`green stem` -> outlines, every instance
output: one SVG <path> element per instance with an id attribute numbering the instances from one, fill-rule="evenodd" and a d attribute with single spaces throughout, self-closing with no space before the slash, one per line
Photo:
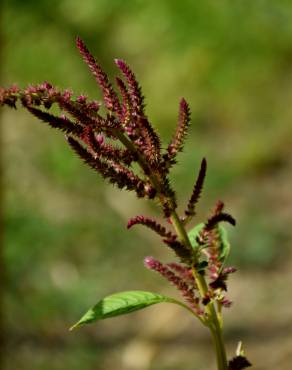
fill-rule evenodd
<path id="1" fill-rule="evenodd" d="M 227 370 L 228 368 L 226 354 L 223 340 L 222 335 L 222 331 L 219 327 L 219 329 L 212 329 L 210 328 L 214 342 L 216 350 L 217 366 L 218 370 Z"/>
<path id="2" fill-rule="evenodd" d="M 222 328 L 213 302 L 211 301 L 206 307 L 207 318 L 206 323 L 210 330 L 214 341 L 216 351 L 217 363 L 217 370 L 227 370 L 228 368 L 225 348 L 222 335 Z M 184 242 L 186 246 L 192 248 L 190 241 L 184 226 L 180 220 L 176 212 L 174 210 L 171 215 L 171 219 L 174 227 L 180 239 Z M 202 275 L 193 267 L 193 274 L 201 296 L 203 298 L 208 291 L 208 286 L 204 276 Z M 197 261 L 195 259 L 194 264 L 195 265 Z"/>

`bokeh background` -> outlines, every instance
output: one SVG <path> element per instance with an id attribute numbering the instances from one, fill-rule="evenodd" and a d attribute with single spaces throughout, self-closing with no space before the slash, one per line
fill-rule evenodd
<path id="1" fill-rule="evenodd" d="M 235 303 L 225 315 L 225 335 L 229 356 L 233 355 L 238 340 L 242 339 L 249 358 L 258 370 L 277 369 L 290 370 L 292 359 L 292 252 L 291 248 L 292 172 L 292 1 L 236 0 L 162 0 L 156 1 L 98 0 L 7 0 L 2 3 L 1 26 L 1 53 L 2 85 L 17 83 L 21 86 L 46 80 L 63 88 L 71 87 L 76 93 L 87 93 L 93 98 L 100 98 L 99 90 L 74 45 L 76 35 L 80 35 L 111 77 L 116 73 L 113 57 L 124 58 L 135 70 L 147 100 L 147 111 L 152 122 L 160 130 L 164 143 L 168 142 L 176 123 L 179 97 L 185 96 L 192 108 L 192 126 L 184 154 L 180 154 L 180 165 L 174 170 L 172 178 L 183 206 L 189 196 L 201 158 L 206 155 L 209 165 L 207 179 L 197 221 L 203 221 L 217 199 L 222 199 L 239 223 L 234 230 L 229 229 L 233 248 L 229 263 L 238 266 L 239 272 L 230 279 L 230 296 Z M 158 276 L 143 267 L 143 256 L 152 255 L 169 262 L 173 257 L 154 234 L 141 227 L 126 232 L 125 226 L 128 218 L 137 214 L 160 216 L 153 206 L 102 182 L 101 178 L 82 164 L 67 147 L 61 134 L 40 123 L 24 112 L 4 109 L 2 113 L 2 152 L 5 226 L 3 260 L 5 276 L 3 333 L 5 337 L 5 370 L 194 370 L 215 368 L 214 358 L 210 353 L 211 340 L 207 331 L 180 309 L 167 304 L 71 332 L 67 329 L 98 299 L 112 292 L 131 289 L 147 289 L 176 296 L 176 292 Z"/>

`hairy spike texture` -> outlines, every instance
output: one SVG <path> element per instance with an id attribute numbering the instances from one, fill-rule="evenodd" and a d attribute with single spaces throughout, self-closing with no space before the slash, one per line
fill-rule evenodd
<path id="1" fill-rule="evenodd" d="M 27 105 L 26 109 L 37 118 L 44 122 L 48 123 L 52 128 L 56 128 L 66 133 L 67 134 L 73 134 L 78 136 L 82 134 L 83 130 L 83 128 L 79 125 L 71 121 L 66 117 L 58 117 L 51 114 L 43 111 L 37 108 L 32 107 Z"/>
<path id="2" fill-rule="evenodd" d="M 161 197 L 161 202 L 163 209 L 164 217 L 168 220 L 171 215 L 172 211 L 173 211 L 177 208 L 176 195 L 175 191 L 172 188 L 166 174 L 162 171 L 158 174 L 161 175 L 161 193 L 164 195 L 162 199 Z"/>
<path id="3" fill-rule="evenodd" d="M 175 134 L 172 139 L 167 149 L 168 155 L 168 159 L 172 159 L 176 157 L 177 153 L 182 151 L 184 143 L 185 138 L 190 124 L 190 109 L 188 104 L 184 98 L 182 98 L 180 102 L 178 122 Z"/>
<path id="4" fill-rule="evenodd" d="M 72 98 L 72 93 L 68 90 L 66 90 L 62 93 L 50 84 L 46 82 L 42 84 L 30 86 L 25 89 L 21 90 L 15 87 L 8 89 L 4 89 L 0 90 L 0 105 L 6 105 L 16 107 L 17 100 L 21 101 L 22 105 L 38 118 L 46 122 L 50 123 L 54 120 L 51 126 L 55 123 L 57 128 L 59 128 L 55 118 L 51 114 L 50 118 L 48 112 L 44 112 L 38 111 L 36 107 L 42 106 L 47 109 L 50 109 L 53 104 L 58 104 L 59 108 L 69 113 L 78 122 L 76 125 L 84 126 L 88 124 L 100 127 L 101 128 L 107 128 L 110 126 L 116 126 L 112 122 L 107 122 L 96 114 L 99 108 L 99 104 L 95 101 L 87 102 L 83 99 L 81 101 L 79 96 L 75 102 Z M 70 127 L 64 123 L 64 131 Z M 74 134 L 76 134 L 75 130 L 73 130 Z"/>
<path id="5" fill-rule="evenodd" d="M 135 190 L 138 196 L 141 197 L 147 195 L 145 191 L 145 183 L 137 176 L 131 171 L 121 165 L 100 160 L 99 158 L 94 156 L 76 140 L 69 136 L 67 139 L 69 144 L 78 156 L 87 164 L 102 175 L 105 179 L 109 179 L 110 182 L 116 185 L 120 188 L 125 188 L 129 190 Z"/>
<path id="6" fill-rule="evenodd" d="M 0 89 L 0 106 L 7 105 L 11 107 L 16 108 L 17 101 L 21 101 L 22 105 L 25 107 L 34 105 L 38 106 L 42 105 L 46 108 L 50 108 L 52 104 L 56 102 L 60 96 L 60 92 L 56 89 L 52 87 L 53 86 L 46 82 L 39 85 L 29 86 L 23 90 L 19 89 L 17 86 L 13 86 L 7 89 Z"/>
<path id="7" fill-rule="evenodd" d="M 149 122 L 144 111 L 145 106 L 141 88 L 138 83 L 134 74 L 128 65 L 122 59 L 115 59 L 116 64 L 124 76 L 128 84 L 128 90 L 125 90 L 125 86 L 121 80 L 116 80 L 120 89 L 125 103 L 128 104 L 128 110 L 131 109 L 130 130 L 131 128 L 130 137 L 135 130 L 141 137 L 139 141 L 135 140 L 135 142 L 145 153 L 150 161 L 157 164 L 160 162 L 161 152 L 160 154 L 161 147 L 160 138 Z M 129 107 L 129 98 L 131 103 Z"/>
<path id="8" fill-rule="evenodd" d="M 138 196 L 138 197 L 142 197 L 148 195 L 148 194 L 145 189 L 146 188 L 147 190 L 148 185 L 141 179 L 131 170 L 118 163 L 116 163 L 112 161 L 110 161 L 111 167 L 114 171 L 115 172 L 113 176 L 111 178 L 111 182 L 117 184 L 119 188 L 124 188 L 124 187 L 129 190 L 135 190 Z"/>
<path id="9" fill-rule="evenodd" d="M 123 124 L 127 127 L 127 126 L 129 123 L 131 116 L 131 100 L 126 86 L 123 80 L 118 77 L 116 77 L 116 81 L 118 88 L 119 88 L 122 100 L 121 113 L 121 120 Z"/>
<path id="10" fill-rule="evenodd" d="M 205 158 L 203 158 L 200 169 L 194 188 L 190 199 L 187 206 L 187 210 L 185 211 L 185 215 L 187 216 L 191 216 L 195 215 L 195 207 L 200 197 L 202 191 L 207 168 L 207 163 Z"/>
<path id="11" fill-rule="evenodd" d="M 119 68 L 126 79 L 129 87 L 129 92 L 132 105 L 134 113 L 137 115 L 144 115 L 144 109 L 145 105 L 144 102 L 144 98 L 142 94 L 141 88 L 138 83 L 134 74 L 128 65 L 123 60 L 119 59 L 115 59 L 115 62 L 118 67 Z"/>
<path id="12" fill-rule="evenodd" d="M 202 312 L 199 306 L 198 301 L 195 297 L 193 287 L 190 287 L 182 278 L 178 276 L 168 268 L 168 267 L 152 257 L 149 256 L 144 259 L 144 263 L 146 267 L 157 272 L 169 281 L 173 285 L 179 290 L 183 297 L 189 305 L 196 313 L 201 315 Z"/>
<path id="13" fill-rule="evenodd" d="M 88 66 L 100 87 L 103 93 L 103 96 L 106 108 L 111 112 L 119 114 L 121 113 L 121 109 L 119 101 L 117 95 L 114 90 L 108 79 L 107 75 L 97 63 L 95 59 L 89 51 L 84 43 L 81 38 L 77 37 L 76 44 L 85 62 Z"/>
<path id="14" fill-rule="evenodd" d="M 176 235 L 172 234 L 170 231 L 166 231 L 166 228 L 154 220 L 150 218 L 146 217 L 142 215 L 140 215 L 133 218 L 132 218 L 128 221 L 127 228 L 129 229 L 133 226 L 139 224 L 143 225 L 151 229 L 157 233 L 159 235 L 164 238 L 170 238 L 174 240 L 176 239 Z"/>
<path id="15" fill-rule="evenodd" d="M 131 164 L 135 157 L 133 155 L 128 149 L 121 149 L 114 146 L 105 142 L 103 135 L 97 135 L 91 127 L 86 127 L 85 134 L 83 138 L 94 154 L 107 160 L 113 161 L 117 163 L 122 163 L 128 166 Z"/>
<path id="16" fill-rule="evenodd" d="M 221 212 L 223 213 L 221 213 L 215 214 L 215 215 L 208 219 L 207 223 L 205 225 L 205 230 L 211 230 L 220 222 L 227 222 L 234 226 L 236 225 L 236 221 L 230 214 Z"/>
<path id="17" fill-rule="evenodd" d="M 145 116 L 138 116 L 137 118 L 138 126 L 143 137 L 144 137 L 145 143 L 145 153 L 149 159 L 152 165 L 159 167 L 160 162 L 161 158 L 161 144 L 160 139 L 158 135 L 148 120 L 149 119 Z"/>
<path id="18" fill-rule="evenodd" d="M 179 241 L 178 240 L 171 238 L 167 238 L 169 239 L 163 239 L 163 242 L 170 247 L 181 260 L 185 263 L 189 264 L 191 263 L 192 255 L 192 251 L 190 250 Z"/>
<path id="19" fill-rule="evenodd" d="M 112 129 L 119 128 L 119 122 L 112 117 L 108 118 L 104 118 L 99 115 L 95 113 L 94 116 L 87 108 L 87 106 L 84 107 L 77 103 L 68 99 L 62 97 L 58 100 L 58 104 L 61 109 L 69 113 L 73 117 L 81 124 L 86 127 L 90 126 L 94 128 L 97 132 L 105 132 L 108 136 L 112 136 Z"/>
<path id="20" fill-rule="evenodd" d="M 174 271 L 180 276 L 187 282 L 191 283 L 194 287 L 195 283 L 195 282 L 192 269 L 181 264 L 174 262 L 170 262 L 172 263 L 168 263 L 167 266 Z"/>
<path id="21" fill-rule="evenodd" d="M 95 158 L 87 149 L 80 144 L 77 140 L 70 136 L 69 135 L 66 139 L 73 150 L 83 161 L 95 170 L 97 171 L 105 178 L 109 177 L 110 168 L 108 164 L 105 162 L 99 160 L 99 158 Z"/>

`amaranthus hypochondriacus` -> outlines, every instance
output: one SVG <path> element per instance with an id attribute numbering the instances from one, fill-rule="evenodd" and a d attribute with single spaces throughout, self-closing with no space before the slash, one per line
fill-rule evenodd
<path id="1" fill-rule="evenodd" d="M 0 90 L 0 105 L 16 108 L 18 100 L 25 109 L 40 120 L 65 133 L 66 140 L 76 154 L 89 166 L 107 180 L 121 189 L 126 189 L 135 192 L 139 198 L 145 197 L 157 201 L 164 217 L 173 229 L 168 231 L 160 222 L 144 216 L 137 216 L 129 220 L 128 228 L 140 224 L 152 229 L 175 254 L 180 262 L 164 264 L 151 257 L 145 257 L 145 266 L 159 273 L 180 291 L 185 303 L 159 294 L 137 291 L 118 293 L 105 298 L 85 314 L 74 327 L 97 320 L 130 312 L 163 301 L 179 304 L 200 320 L 210 330 L 214 339 L 218 370 L 241 369 L 251 366 L 241 351 L 228 363 L 222 336 L 222 308 L 229 307 L 231 303 L 226 296 L 228 275 L 236 270 L 232 267 L 225 267 L 225 261 L 230 248 L 227 239 L 226 232 L 220 223 L 225 222 L 235 225 L 234 217 L 223 211 L 224 204 L 219 201 L 207 221 L 196 226 L 187 234 L 186 228 L 196 213 L 196 206 L 201 194 L 207 169 L 206 159 L 202 160 L 201 167 L 192 192 L 183 215 L 178 216 L 176 194 L 169 181 L 169 172 L 176 163 L 178 153 L 182 151 L 190 122 L 190 110 L 188 104 L 183 98 L 180 102 L 177 127 L 166 149 L 162 149 L 161 142 L 158 134 L 147 118 L 143 95 L 134 74 L 127 64 L 121 60 L 114 60 L 124 79 L 117 77 L 116 82 L 119 94 L 115 91 L 106 74 L 97 63 L 81 39 L 77 37 L 77 47 L 102 91 L 104 107 L 107 113 L 103 116 L 100 112 L 101 103 L 89 100 L 83 95 L 74 98 L 70 90 L 61 91 L 47 82 L 22 89 L 15 86 Z M 60 108 L 60 115 L 54 115 L 48 112 L 54 104 Z"/>

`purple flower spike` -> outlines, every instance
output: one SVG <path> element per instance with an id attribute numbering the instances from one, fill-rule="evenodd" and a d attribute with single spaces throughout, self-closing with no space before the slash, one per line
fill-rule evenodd
<path id="1" fill-rule="evenodd" d="M 205 158 L 203 158 L 198 176 L 194 187 L 193 192 L 187 206 L 187 211 L 186 209 L 185 214 L 187 217 L 195 215 L 195 207 L 200 197 L 202 191 L 207 168 L 207 163 Z"/>
<path id="2" fill-rule="evenodd" d="M 77 36 L 76 44 L 85 62 L 88 66 L 90 70 L 95 78 L 103 93 L 104 102 L 108 110 L 114 113 L 120 114 L 121 110 L 120 104 L 117 95 L 114 90 L 108 79 L 107 75 L 97 63 L 95 59 L 91 54 L 82 40 Z"/>
<path id="3" fill-rule="evenodd" d="M 174 159 L 176 157 L 177 153 L 182 151 L 184 143 L 185 138 L 190 124 L 190 109 L 188 104 L 184 98 L 182 98 L 180 102 L 179 109 L 179 114 L 177 126 L 176 131 L 174 135 L 172 140 L 167 149 L 168 155 L 168 160 Z"/>
<path id="4" fill-rule="evenodd" d="M 166 228 L 154 220 L 145 216 L 141 215 L 142 216 L 137 216 L 129 220 L 127 226 L 128 229 L 135 225 L 140 224 L 145 226 L 151 229 L 164 238 L 170 238 L 174 240 L 176 239 L 176 235 L 172 234 L 170 231 L 166 231 Z"/>
<path id="5" fill-rule="evenodd" d="M 185 281 L 179 276 L 178 276 L 168 268 L 168 267 L 152 257 L 148 256 L 144 260 L 144 265 L 149 269 L 153 270 L 157 272 L 165 278 L 173 285 L 179 290 L 183 297 L 189 305 L 198 315 L 202 315 L 202 311 L 198 303 L 199 303 L 197 298 L 195 298 L 194 291 L 194 287 L 188 285 L 186 281 Z"/>
<path id="6" fill-rule="evenodd" d="M 135 114 L 139 115 L 143 115 L 144 113 L 144 98 L 142 94 L 141 89 L 138 83 L 134 74 L 131 70 L 129 66 L 123 60 L 119 59 L 115 59 L 115 62 L 118 67 L 121 71 L 126 79 L 129 87 L 130 96 L 133 108 Z"/>

